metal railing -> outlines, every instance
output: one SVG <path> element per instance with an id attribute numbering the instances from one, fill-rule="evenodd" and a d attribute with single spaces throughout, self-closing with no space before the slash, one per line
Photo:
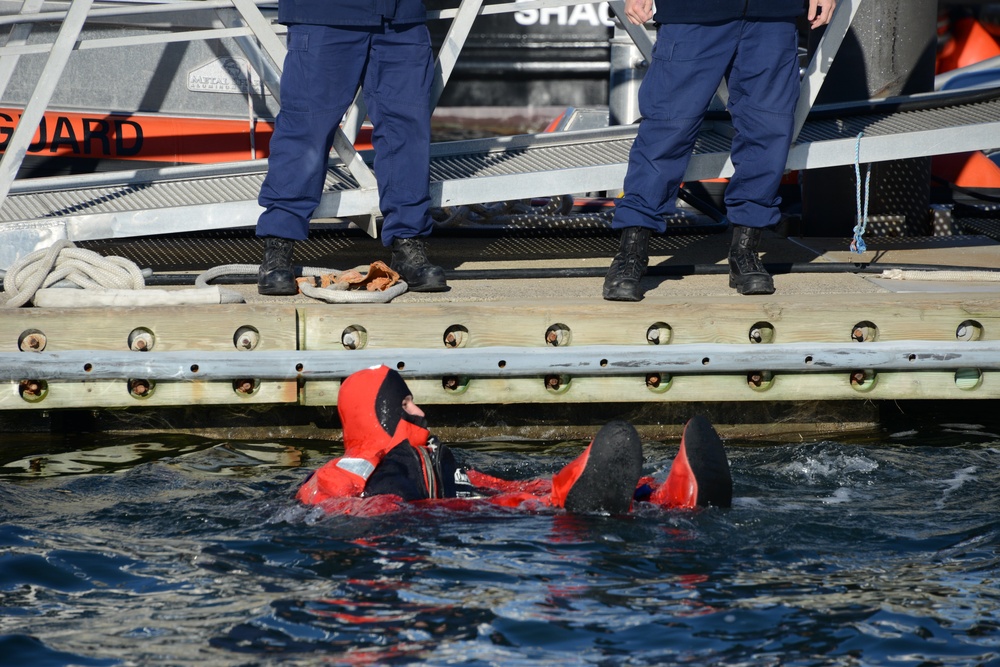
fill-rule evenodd
<path id="1" fill-rule="evenodd" d="M 0 17 L 0 24 L 13 26 L 5 45 L 0 48 L 0 97 L 5 91 L 21 55 L 48 53 L 46 64 L 0 162 L 0 207 L 4 203 L 68 61 L 74 51 L 190 41 L 235 38 L 269 91 L 280 103 L 280 73 L 286 51 L 280 36 L 286 29 L 264 15 L 262 8 L 274 11 L 274 0 L 167 0 L 163 2 L 116 2 L 112 7 L 93 0 L 71 0 L 66 11 L 41 12 L 42 0 L 25 0 L 19 15 Z M 437 56 L 431 103 L 435 108 L 478 16 L 586 4 L 590 0 L 531 0 L 484 5 L 484 0 L 462 0 L 458 8 L 429 11 L 429 20 L 451 20 L 449 30 Z M 827 70 L 862 0 L 843 0 L 803 80 L 803 94 L 796 112 L 796 129 L 801 128 Z M 182 22 L 207 24 L 205 28 L 153 34 L 80 40 L 81 31 L 88 20 L 128 19 L 134 22 L 175 17 L 181 14 L 203 16 L 214 11 L 217 21 L 204 18 Z M 375 188 L 374 176 L 353 145 L 366 115 L 360 89 L 334 141 L 334 149 L 361 189 Z M 652 42 L 646 29 L 624 19 L 624 0 L 612 0 L 608 5 L 647 62 L 652 56 Z M 59 23 L 58 33 L 53 44 L 26 44 L 33 25 L 39 23 Z M 370 214 L 369 231 L 374 232 L 375 209 Z"/>
<path id="2" fill-rule="evenodd" d="M 53 381 L 113 380 L 135 378 L 162 381 L 217 381 L 245 377 L 260 380 L 338 380 L 372 365 L 389 364 L 406 377 L 425 378 L 454 375 L 470 378 L 517 378 L 556 374 L 571 377 L 607 377 L 653 373 L 676 375 L 730 374 L 756 372 L 786 373 L 885 372 L 891 371 L 924 372 L 970 368 L 985 371 L 1000 371 L 1000 341 L 962 341 L 956 342 L 907 340 L 864 343 L 717 344 L 707 343 L 669 345 L 571 346 L 556 348 L 536 348 L 501 346 L 447 350 L 400 348 L 351 350 L 127 352 L 96 350 L 0 353 L 0 381 L 19 381 L 29 377 Z"/>

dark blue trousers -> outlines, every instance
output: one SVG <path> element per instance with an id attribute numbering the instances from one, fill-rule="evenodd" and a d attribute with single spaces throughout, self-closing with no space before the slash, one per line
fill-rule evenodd
<path id="1" fill-rule="evenodd" d="M 727 216 L 733 224 L 751 227 L 766 227 L 779 222 L 777 191 L 784 172 L 794 124 L 794 110 L 799 94 L 799 73 L 797 53 L 797 28 L 794 20 L 746 20 L 712 24 L 663 24 L 659 28 L 652 62 L 639 89 L 639 109 L 642 119 L 631 151 L 624 186 L 624 196 L 617 200 L 613 228 L 646 227 L 659 232 L 665 231 L 664 216 L 675 212 L 676 198 L 704 115 L 721 80 L 726 78 L 729 90 L 729 108 L 735 131 L 732 146 L 732 159 L 735 171 L 725 193 Z"/>
<path id="2" fill-rule="evenodd" d="M 374 166 L 383 218 L 382 241 L 388 247 L 394 239 L 429 235 L 433 222 L 428 212 L 429 200 L 430 89 L 433 78 L 433 54 L 425 24 L 395 26 L 389 22 L 373 27 L 342 27 L 290 24 L 287 39 L 288 50 L 281 78 L 281 107 L 270 144 L 268 172 L 257 200 L 265 210 L 257 222 L 256 235 L 302 240 L 308 238 L 309 222 L 323 194 L 327 162 L 335 131 L 361 84 L 373 130 L 372 141 L 376 154 Z"/>

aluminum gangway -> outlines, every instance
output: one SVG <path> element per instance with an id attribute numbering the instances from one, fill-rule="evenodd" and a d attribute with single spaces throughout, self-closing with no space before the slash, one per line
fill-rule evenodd
<path id="1" fill-rule="evenodd" d="M 0 23 L 14 26 L 5 46 L 0 49 L 0 93 L 4 90 L 21 54 L 47 52 L 49 57 L 30 101 L 0 163 L 0 268 L 5 268 L 21 256 L 59 240 L 83 241 L 254 226 L 261 209 L 255 201 L 266 170 L 266 160 L 126 171 L 75 176 L 15 180 L 18 168 L 69 57 L 75 50 L 130 45 L 160 41 L 233 38 L 244 51 L 275 98 L 280 100 L 279 74 L 284 54 L 283 27 L 273 21 L 273 3 L 250 0 L 223 0 L 96 3 L 92 0 L 73 0 L 63 10 L 43 12 L 42 0 L 25 0 L 17 15 L 0 16 Z M 799 131 L 788 158 L 787 169 L 800 170 L 991 149 L 1000 145 L 1000 89 L 944 94 L 934 93 L 877 101 L 838 114 L 836 107 L 810 115 L 821 84 L 862 2 L 874 0 L 842 0 L 804 75 L 796 120 Z M 431 196 L 433 206 L 448 206 L 621 189 L 637 124 L 603 128 L 436 143 L 431 149 Z M 378 201 L 370 152 L 357 152 L 352 145 L 365 114 L 359 93 L 338 134 L 317 219 L 350 220 L 375 235 Z M 452 20 L 438 59 L 433 102 L 439 98 L 477 15 L 580 4 L 582 0 L 534 0 L 485 5 L 482 0 L 463 0 L 458 8 L 431 12 L 431 20 Z M 113 16 L 137 22 L 181 12 L 216 13 L 201 29 L 132 38 L 79 40 L 85 21 Z M 733 126 L 723 118 L 703 124 L 684 180 L 691 181 L 725 177 L 733 173 L 729 153 Z M 60 21 L 59 33 L 51 45 L 28 45 L 26 38 L 33 23 L 41 21 Z M 652 42 L 644 28 L 621 22 L 643 57 L 651 58 Z M 622 18 L 623 0 L 613 0 L 609 6 Z"/>

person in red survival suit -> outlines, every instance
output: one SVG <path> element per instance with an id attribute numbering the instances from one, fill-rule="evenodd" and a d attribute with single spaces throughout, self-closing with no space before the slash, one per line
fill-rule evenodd
<path id="1" fill-rule="evenodd" d="M 685 425 L 681 446 L 666 480 L 660 485 L 651 477 L 641 477 L 642 445 L 636 430 L 625 421 L 615 420 L 603 426 L 585 450 L 550 479 L 508 481 L 473 470 L 460 471 L 451 450 L 430 435 L 423 411 L 418 407 L 401 375 L 383 365 L 354 373 L 343 381 L 337 404 L 343 428 L 344 454 L 318 468 L 297 491 L 297 500 L 308 505 L 319 505 L 329 512 L 379 514 L 398 508 L 404 502 L 451 498 L 481 498 L 491 503 L 509 507 L 552 506 L 580 513 L 625 514 L 637 500 L 672 508 L 692 508 L 700 506 L 730 507 L 732 495 L 732 478 L 722 442 L 710 423 L 702 417 L 694 417 Z"/>

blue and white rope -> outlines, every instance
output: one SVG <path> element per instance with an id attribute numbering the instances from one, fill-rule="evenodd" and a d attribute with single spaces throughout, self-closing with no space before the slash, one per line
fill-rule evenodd
<path id="1" fill-rule="evenodd" d="M 863 237 L 869 216 L 871 164 L 867 165 L 864 189 L 864 200 L 862 208 L 862 191 L 860 169 L 860 151 L 861 139 L 864 133 L 860 132 L 857 136 L 854 169 L 855 167 L 856 185 L 857 223 L 854 229 L 854 236 L 850 245 L 851 251 L 860 254 L 866 252 L 866 247 Z"/>

